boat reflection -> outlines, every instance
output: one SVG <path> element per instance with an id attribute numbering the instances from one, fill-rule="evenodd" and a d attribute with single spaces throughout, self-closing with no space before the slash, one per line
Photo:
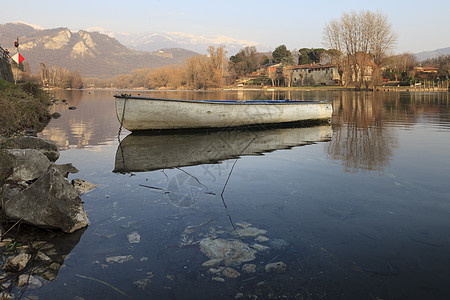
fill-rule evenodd
<path id="1" fill-rule="evenodd" d="M 114 172 L 124 173 L 131 172 L 142 172 L 162 169 L 166 169 L 203 164 L 218 163 L 225 160 L 247 155 L 257 155 L 281 149 L 288 149 L 293 147 L 331 140 L 332 134 L 332 129 L 330 125 L 323 125 L 311 127 L 257 129 L 227 129 L 219 131 L 200 131 L 193 133 L 179 133 L 151 134 L 133 133 L 127 136 L 119 145 L 116 152 Z"/>

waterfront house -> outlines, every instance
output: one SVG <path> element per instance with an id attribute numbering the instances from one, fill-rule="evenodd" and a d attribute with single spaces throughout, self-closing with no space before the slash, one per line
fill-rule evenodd
<path id="1" fill-rule="evenodd" d="M 291 80 L 291 86 L 316 85 L 334 85 L 339 84 L 340 78 L 337 66 L 332 64 L 323 65 L 319 64 L 309 64 L 305 65 L 299 65 L 287 67 L 292 71 Z"/>

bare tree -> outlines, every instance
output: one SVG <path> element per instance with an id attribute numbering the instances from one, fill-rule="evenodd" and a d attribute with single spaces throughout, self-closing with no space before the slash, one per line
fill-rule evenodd
<path id="1" fill-rule="evenodd" d="M 330 48 L 340 51 L 345 58 L 346 67 L 347 75 L 347 79 L 356 83 L 359 87 L 367 80 L 366 75 L 370 68 L 370 63 L 375 63 L 378 67 L 381 66 L 383 60 L 394 46 L 396 42 L 397 36 L 392 30 L 388 18 L 380 12 L 374 12 L 363 10 L 359 12 L 344 13 L 339 20 L 332 20 L 324 27 L 323 34 L 323 40 L 325 45 Z"/>

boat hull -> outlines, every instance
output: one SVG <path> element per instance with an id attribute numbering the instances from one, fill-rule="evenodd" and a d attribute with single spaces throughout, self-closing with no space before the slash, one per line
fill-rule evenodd
<path id="1" fill-rule="evenodd" d="M 275 101 L 200 101 L 164 99 L 141 97 L 115 96 L 117 117 L 122 126 L 128 130 L 132 131 L 178 129 L 217 128 L 275 124 L 326 120 L 331 118 L 332 110 L 332 104 L 328 102 Z"/>

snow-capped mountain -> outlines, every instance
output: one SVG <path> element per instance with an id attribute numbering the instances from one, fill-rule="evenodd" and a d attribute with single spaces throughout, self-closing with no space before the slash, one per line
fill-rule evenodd
<path id="1" fill-rule="evenodd" d="M 126 46 L 137 50 L 148 51 L 155 51 L 166 48 L 181 48 L 197 52 L 205 55 L 209 46 L 216 46 L 225 45 L 228 55 L 233 55 L 245 47 L 249 46 L 253 46 L 257 47 L 258 51 L 269 51 L 270 49 L 251 41 L 242 40 L 238 40 L 230 37 L 217 35 L 213 36 L 204 36 L 179 32 L 150 32 L 139 34 L 132 34 L 116 32 L 97 27 L 86 28 L 85 31 L 96 31 L 107 35 L 116 39 Z"/>

